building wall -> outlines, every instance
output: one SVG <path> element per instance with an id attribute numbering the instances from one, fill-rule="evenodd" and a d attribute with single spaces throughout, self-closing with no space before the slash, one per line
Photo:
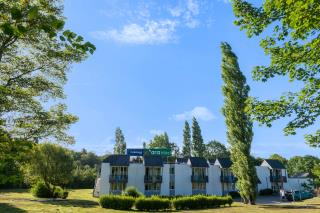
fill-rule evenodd
<path id="1" fill-rule="evenodd" d="M 308 184 L 309 182 L 309 178 L 288 178 L 288 182 L 284 184 L 284 189 L 287 190 L 301 190 L 304 188 L 300 185 L 304 183 Z"/>
<path id="2" fill-rule="evenodd" d="M 192 170 L 190 166 L 191 165 L 183 164 L 176 164 L 175 167 L 175 194 L 178 195 L 191 195 L 192 193 L 192 185 L 191 180 Z"/>
<path id="3" fill-rule="evenodd" d="M 221 195 L 222 193 L 222 186 L 220 180 L 221 168 L 220 170 L 219 166 L 210 165 L 208 169 L 208 179 L 209 179 L 207 184 L 206 187 L 207 194 L 217 195 Z"/>
<path id="4" fill-rule="evenodd" d="M 130 163 L 128 169 L 128 180 L 127 187 L 129 186 L 133 186 L 137 188 L 140 192 L 144 193 L 145 189 L 144 184 L 145 166 L 143 164 L 137 163 Z"/>
<path id="5" fill-rule="evenodd" d="M 109 163 L 102 163 L 101 168 L 100 185 L 100 195 L 104 194 L 108 194 L 110 189 L 109 179 L 110 173 L 110 168 L 111 168 Z"/>
<path id="6" fill-rule="evenodd" d="M 257 175 L 259 179 L 261 182 L 261 184 L 258 184 L 258 191 L 262 189 L 271 188 L 270 175 L 270 171 L 268 167 L 264 166 L 258 166 L 254 167 L 256 168 Z"/>
<path id="7" fill-rule="evenodd" d="M 170 173 L 169 168 L 170 170 L 170 164 L 164 164 L 162 170 L 162 176 L 161 191 L 160 190 L 161 195 L 170 195 L 169 185 L 170 177 Z"/>

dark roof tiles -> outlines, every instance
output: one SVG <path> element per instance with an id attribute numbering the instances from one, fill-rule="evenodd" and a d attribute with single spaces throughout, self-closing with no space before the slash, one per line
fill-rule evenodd
<path id="1" fill-rule="evenodd" d="M 201 157 L 191 157 L 189 158 L 190 160 L 191 166 L 194 167 L 209 167 L 206 159 Z"/>
<path id="2" fill-rule="evenodd" d="M 162 168 L 163 164 L 163 160 L 161 156 L 153 156 L 149 155 L 151 156 L 144 156 L 144 165 L 147 166 L 161 166 Z"/>
<path id="3" fill-rule="evenodd" d="M 106 163 L 110 163 L 111 166 L 129 166 L 130 157 L 127 155 L 110 155 L 104 159 L 103 162 Z"/>
<path id="4" fill-rule="evenodd" d="M 230 158 L 217 158 L 217 160 L 223 169 L 224 168 L 230 168 L 232 166 L 232 162 Z"/>
<path id="5" fill-rule="evenodd" d="M 284 165 L 278 160 L 270 159 L 265 159 L 265 161 L 269 164 L 272 169 L 285 169 Z"/>

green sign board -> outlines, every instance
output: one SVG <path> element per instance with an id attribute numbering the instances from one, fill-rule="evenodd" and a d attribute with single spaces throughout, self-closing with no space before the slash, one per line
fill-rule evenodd
<path id="1" fill-rule="evenodd" d="M 167 156 L 171 156 L 171 152 L 172 153 L 171 149 L 167 148 L 155 148 L 151 149 L 144 149 L 144 155 L 152 155 Z"/>

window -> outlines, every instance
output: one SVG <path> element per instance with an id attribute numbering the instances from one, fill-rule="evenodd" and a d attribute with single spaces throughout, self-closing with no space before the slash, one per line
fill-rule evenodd
<path id="1" fill-rule="evenodd" d="M 145 189 L 146 191 L 151 190 L 160 190 L 160 183 L 146 183 L 145 185 Z"/>
<path id="2" fill-rule="evenodd" d="M 169 188 L 170 190 L 174 190 L 175 189 L 175 185 L 173 181 L 172 183 L 170 180 L 169 184 Z"/>
<path id="3" fill-rule="evenodd" d="M 161 174 L 161 168 L 159 167 L 146 167 L 146 176 L 160 176 Z"/>
<path id="4" fill-rule="evenodd" d="M 110 186 L 110 190 L 113 191 L 121 191 L 125 190 L 126 186 L 126 183 L 111 183 Z"/>
<path id="5" fill-rule="evenodd" d="M 174 167 L 170 167 L 170 174 L 173 175 L 175 174 L 175 168 Z"/>
<path id="6" fill-rule="evenodd" d="M 205 190 L 206 188 L 206 183 L 192 183 L 192 189 L 195 190 Z"/>
<path id="7" fill-rule="evenodd" d="M 128 175 L 128 167 L 123 167 L 119 166 L 117 167 L 113 166 L 112 168 L 111 166 L 111 175 L 116 176 L 123 176 Z"/>
<path id="8" fill-rule="evenodd" d="M 206 168 L 202 167 L 195 167 L 193 168 L 192 169 L 192 175 L 195 176 L 199 176 L 203 177 L 206 176 Z"/>

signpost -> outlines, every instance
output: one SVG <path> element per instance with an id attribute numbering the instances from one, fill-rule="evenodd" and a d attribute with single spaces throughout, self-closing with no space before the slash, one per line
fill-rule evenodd
<path id="1" fill-rule="evenodd" d="M 154 148 L 150 149 L 127 149 L 127 155 L 132 156 L 136 156 L 153 155 L 166 157 L 171 155 L 172 152 L 170 148 Z"/>

